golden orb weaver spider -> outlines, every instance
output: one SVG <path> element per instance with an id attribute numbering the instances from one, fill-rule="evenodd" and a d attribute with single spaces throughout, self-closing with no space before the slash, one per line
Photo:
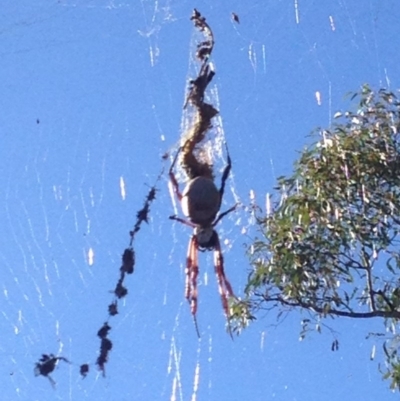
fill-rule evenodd
<path id="1" fill-rule="evenodd" d="M 205 176 L 198 176 L 190 180 L 181 194 L 178 182 L 173 171 L 179 154 L 182 148 L 179 149 L 170 168 L 169 173 L 170 181 L 176 196 L 180 202 L 183 213 L 187 219 L 183 219 L 173 214 L 170 218 L 193 228 L 194 232 L 190 239 L 187 254 L 185 274 L 186 274 L 185 291 L 185 296 L 190 305 L 198 336 L 200 337 L 198 329 L 196 317 L 198 296 L 197 281 L 199 271 L 198 260 L 198 251 L 214 250 L 214 263 L 217 280 L 223 308 L 226 318 L 229 319 L 229 298 L 235 296 L 230 283 L 225 275 L 223 256 L 218 233 L 213 229 L 222 218 L 235 209 L 237 205 L 234 206 L 222 213 L 218 214 L 221 206 L 226 181 L 229 175 L 231 168 L 231 161 L 227 147 L 227 164 L 223 172 L 219 191 L 212 179 Z"/>

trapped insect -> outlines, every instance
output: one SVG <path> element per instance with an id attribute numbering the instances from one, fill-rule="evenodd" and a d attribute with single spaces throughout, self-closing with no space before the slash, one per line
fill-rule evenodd
<path id="1" fill-rule="evenodd" d="M 53 387 L 55 387 L 55 382 L 50 375 L 54 370 L 60 360 L 65 362 L 70 363 L 68 359 L 64 357 L 60 356 L 56 356 L 53 354 L 42 354 L 42 356 L 39 360 L 35 365 L 34 372 L 35 376 L 41 375 L 48 378 Z"/>

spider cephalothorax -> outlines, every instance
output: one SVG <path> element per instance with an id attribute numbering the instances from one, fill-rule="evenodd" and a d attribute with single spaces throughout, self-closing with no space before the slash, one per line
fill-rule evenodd
<path id="1" fill-rule="evenodd" d="M 186 276 L 185 295 L 191 306 L 191 312 L 196 322 L 197 302 L 197 278 L 199 270 L 198 263 L 198 251 L 214 250 L 214 262 L 216 274 L 224 312 L 228 319 L 229 313 L 228 299 L 235 296 L 231 286 L 225 275 L 222 254 L 219 237 L 214 228 L 223 217 L 235 209 L 235 206 L 218 215 L 220 209 L 226 181 L 229 175 L 231 167 L 231 160 L 228 152 L 227 157 L 228 163 L 224 170 L 222 177 L 221 186 L 219 191 L 211 178 L 202 176 L 195 177 L 189 181 L 181 194 L 178 183 L 173 171 L 179 152 L 179 150 L 169 170 L 170 181 L 177 198 L 181 202 L 182 210 L 187 219 L 183 219 L 176 216 L 171 216 L 170 218 L 192 227 L 194 231 L 189 243 L 186 265 Z"/>

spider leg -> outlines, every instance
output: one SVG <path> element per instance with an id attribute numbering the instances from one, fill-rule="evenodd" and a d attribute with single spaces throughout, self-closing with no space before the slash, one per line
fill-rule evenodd
<path id="1" fill-rule="evenodd" d="M 212 225 L 213 227 L 224 217 L 228 214 L 235 210 L 238 205 L 239 204 L 235 204 L 234 206 L 224 212 L 219 215 Z"/>
<path id="2" fill-rule="evenodd" d="M 169 171 L 169 175 L 170 181 L 172 185 L 174 192 L 180 202 L 182 199 L 182 195 L 179 189 L 179 185 L 174 173 L 173 170 L 177 161 L 179 154 L 182 149 L 182 147 L 180 147 L 177 152 L 174 158 L 173 162 L 170 167 Z"/>
<path id="3" fill-rule="evenodd" d="M 223 194 L 224 194 L 225 184 L 230 172 L 232 165 L 231 160 L 228 149 L 227 144 L 225 143 L 227 155 L 227 164 L 224 170 L 221 181 L 221 186 L 219 191 L 220 197 L 220 203 L 222 202 Z"/>
<path id="4" fill-rule="evenodd" d="M 219 190 L 220 199 L 219 202 L 219 207 L 221 207 L 222 200 L 224 192 L 226 181 L 230 173 L 230 172 L 232 165 L 231 159 L 230 157 L 228 148 L 226 143 L 225 143 L 227 155 L 227 164 L 224 170 L 221 181 L 221 186 Z M 212 225 L 214 226 L 225 216 L 231 212 L 235 210 L 238 205 L 239 204 L 235 204 L 234 206 L 224 212 L 220 214 L 219 215 Z"/>
<path id="5" fill-rule="evenodd" d="M 187 220 L 181 218 L 175 215 L 168 216 L 170 220 L 174 220 L 186 225 L 193 228 L 196 227 L 194 224 Z"/>
<path id="6" fill-rule="evenodd" d="M 195 326 L 198 337 L 200 338 L 197 321 L 196 315 L 197 311 L 197 297 L 198 293 L 197 288 L 197 279 L 199 270 L 198 265 L 198 250 L 197 239 L 193 234 L 189 242 L 187 257 L 186 269 L 185 296 L 189 303 Z"/>
<path id="7" fill-rule="evenodd" d="M 215 241 L 214 262 L 217 280 L 223 308 L 226 318 L 228 322 L 228 329 L 232 338 L 232 335 L 230 331 L 229 320 L 230 313 L 229 312 L 229 298 L 235 296 L 232 289 L 231 285 L 225 275 L 224 269 L 223 256 L 221 248 L 219 239 L 216 233 Z"/>

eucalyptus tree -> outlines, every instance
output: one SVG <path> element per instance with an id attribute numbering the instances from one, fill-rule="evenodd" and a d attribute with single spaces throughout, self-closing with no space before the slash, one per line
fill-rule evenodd
<path id="1" fill-rule="evenodd" d="M 265 211 L 258 210 L 257 225 L 259 235 L 248 248 L 251 267 L 244 299 L 232 302 L 231 324 L 238 333 L 262 310 L 276 310 L 280 316 L 295 310 L 307 311 L 308 318 L 302 320 L 303 329 L 299 335 L 304 336 L 312 329 L 320 330 L 324 320 L 328 317 L 363 319 L 381 319 L 383 332 L 366 334 L 377 336 L 382 343 L 386 360 L 380 366 L 385 378 L 390 379 L 392 388 L 400 388 L 400 359 L 398 355 L 400 310 L 400 119 L 400 102 L 395 94 L 383 89 L 374 92 L 366 85 L 352 96 L 352 110 L 336 114 L 333 125 L 328 130 L 317 130 L 313 135 L 313 144 L 302 151 L 290 176 L 281 176 Z M 336 337 L 331 349 L 339 347 Z"/>

